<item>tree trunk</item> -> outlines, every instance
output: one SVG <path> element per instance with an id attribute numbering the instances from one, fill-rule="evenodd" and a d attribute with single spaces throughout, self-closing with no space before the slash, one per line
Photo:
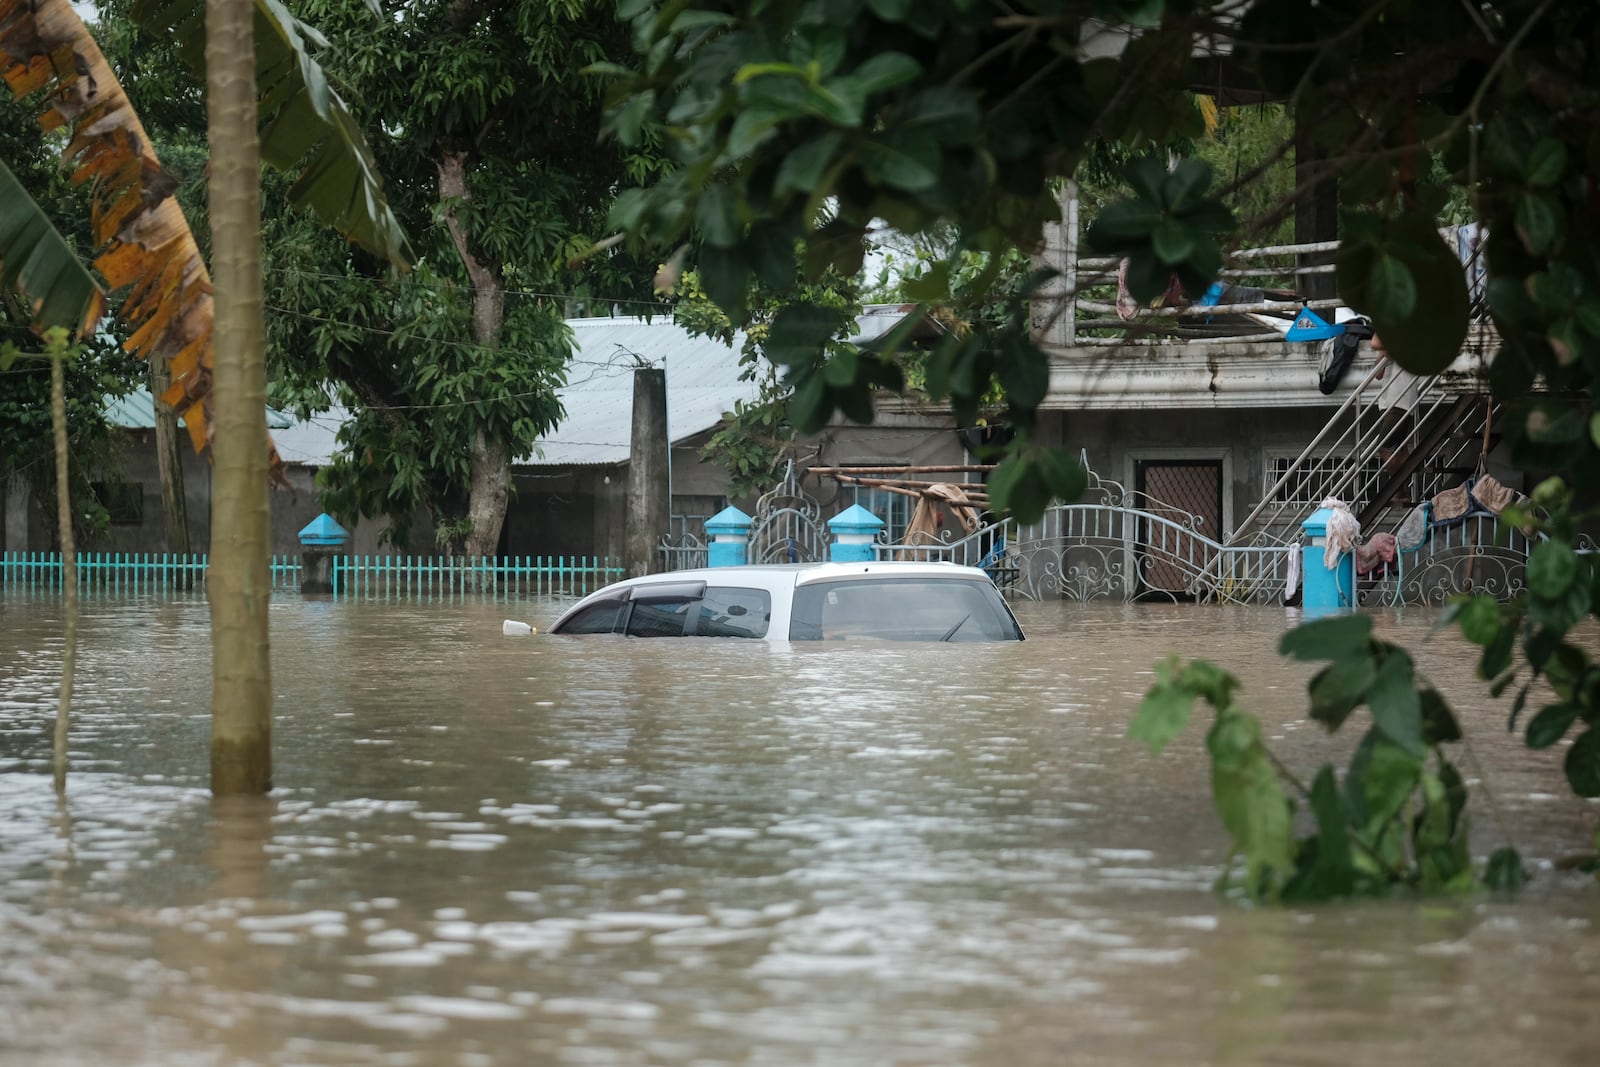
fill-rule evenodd
<path id="1" fill-rule="evenodd" d="M 508 505 L 509 491 L 509 447 L 506 442 L 491 440 L 480 430 L 474 436 L 470 458 L 469 516 L 473 525 L 465 546 L 470 557 L 483 557 L 497 555 L 499 539 Z"/>
<path id="2" fill-rule="evenodd" d="M 176 414 L 170 406 L 159 399 L 171 382 L 166 361 L 157 359 L 149 362 L 149 384 L 154 408 L 155 442 L 160 480 L 166 545 L 169 552 L 185 555 L 191 552 Z"/>
<path id="3" fill-rule="evenodd" d="M 472 285 L 472 323 L 474 343 L 487 348 L 497 347 L 505 317 L 505 295 L 497 265 L 481 258 L 471 248 L 471 236 L 456 207 L 471 200 L 471 191 L 466 178 L 466 153 L 447 150 L 438 161 L 439 193 L 445 204 L 444 218 Z M 481 428 L 475 432 L 471 449 L 468 515 L 472 525 L 465 548 L 471 558 L 496 555 L 509 499 L 510 475 L 510 449 L 507 440 L 491 440 Z"/>
<path id="4" fill-rule="evenodd" d="M 271 692 L 268 635 L 269 557 L 268 440 L 265 416 L 265 350 L 260 233 L 260 168 L 254 69 L 252 0 L 206 0 L 207 113 L 210 144 L 209 205 L 214 248 L 215 342 L 213 430 L 213 521 L 208 588 L 211 604 L 213 647 L 211 770 L 214 795 L 265 793 L 271 788 Z"/>
<path id="5" fill-rule="evenodd" d="M 58 793 L 64 792 L 68 768 L 67 748 L 75 670 L 77 631 L 77 576 L 69 477 L 68 444 L 64 390 L 64 370 L 65 352 L 51 351 L 51 406 L 55 454 L 57 507 L 62 567 L 64 643 L 58 712 L 54 732 L 53 761 L 55 786 Z"/>

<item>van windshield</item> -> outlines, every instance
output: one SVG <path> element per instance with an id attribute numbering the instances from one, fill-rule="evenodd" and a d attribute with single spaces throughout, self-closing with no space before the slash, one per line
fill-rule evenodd
<path id="1" fill-rule="evenodd" d="M 1022 640 L 1022 632 L 997 589 L 989 582 L 961 578 L 860 578 L 805 584 L 795 588 L 790 640 L 874 639 L 904 641 L 984 642 Z"/>

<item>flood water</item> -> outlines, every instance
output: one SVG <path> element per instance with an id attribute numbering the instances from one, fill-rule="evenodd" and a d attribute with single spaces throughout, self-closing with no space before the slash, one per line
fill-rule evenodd
<path id="1" fill-rule="evenodd" d="M 1211 808 L 1201 720 L 1158 759 L 1123 736 L 1155 661 L 1169 652 L 1210 657 L 1236 671 L 1284 762 L 1305 774 L 1354 743 L 1302 722 L 1309 666 L 1282 662 L 1271 649 L 1298 614 L 1280 609 L 1020 604 L 1026 644 L 787 648 L 753 641 L 503 638 L 502 617 L 549 623 L 559 604 L 273 602 L 277 788 L 268 800 L 214 804 L 207 792 L 208 620 L 203 600 L 88 600 L 83 610 L 69 796 L 58 806 L 48 771 L 61 642 L 57 603 L 14 596 L 0 610 L 0 1065 L 799 1065 L 881 1067 L 912 1065 L 1494 1063 L 1595 1064 L 1600 1021 L 1600 888 L 1547 862 L 1589 841 L 1597 810 L 1569 795 L 1556 752 L 1531 753 L 1504 732 L 1505 711 L 1472 678 L 1472 653 L 1451 633 L 1426 641 L 1431 611 L 1379 616 L 1380 631 L 1403 638 L 1469 724 L 1479 856 L 1512 839 L 1537 875 L 1524 894 L 1283 909 L 1243 907 L 1211 892 L 1227 848 Z"/>

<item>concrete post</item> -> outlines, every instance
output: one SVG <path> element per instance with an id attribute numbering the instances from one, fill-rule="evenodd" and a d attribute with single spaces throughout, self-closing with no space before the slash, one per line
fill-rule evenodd
<path id="1" fill-rule="evenodd" d="M 830 559 L 834 562 L 870 562 L 875 558 L 873 542 L 886 523 L 857 503 L 826 523 L 835 537 L 830 550 Z"/>
<path id="2" fill-rule="evenodd" d="M 1042 229 L 1042 245 L 1032 257 L 1034 267 L 1052 270 L 1056 273 L 1041 285 L 1030 300 L 1030 321 L 1035 341 L 1041 345 L 1060 347 L 1073 345 L 1075 341 L 1075 299 L 1078 232 L 1078 187 L 1076 181 L 1068 181 L 1057 196 L 1061 212 L 1061 222 L 1045 223 Z"/>
<path id="3" fill-rule="evenodd" d="M 0 516 L 4 518 L 0 529 L 0 550 L 21 553 L 29 550 L 29 510 L 30 496 L 23 478 L 19 475 L 13 475 L 4 482 L 4 501 L 0 505 Z"/>
<path id="4" fill-rule="evenodd" d="M 636 577 L 661 571 L 660 543 L 669 532 L 671 489 L 667 410 L 666 373 L 662 368 L 641 367 L 634 370 L 633 420 L 628 478 L 625 539 L 626 565 L 628 577 Z"/>
<path id="5" fill-rule="evenodd" d="M 333 571 L 335 558 L 344 555 L 350 534 L 328 514 L 323 513 L 299 531 L 298 537 L 302 545 L 301 559 L 302 567 L 301 595 L 330 594 L 335 592 Z"/>
<path id="6" fill-rule="evenodd" d="M 1334 570 L 1328 569 L 1325 562 L 1327 525 L 1333 514 L 1332 509 L 1323 508 L 1316 511 L 1303 522 L 1302 608 L 1307 611 L 1325 611 L 1354 606 L 1354 553 L 1349 551 L 1342 553 Z"/>
<path id="7" fill-rule="evenodd" d="M 704 523 L 704 527 L 710 542 L 708 546 L 708 567 L 744 566 L 748 561 L 748 542 L 753 523 L 752 518 L 741 510 L 730 505 Z"/>

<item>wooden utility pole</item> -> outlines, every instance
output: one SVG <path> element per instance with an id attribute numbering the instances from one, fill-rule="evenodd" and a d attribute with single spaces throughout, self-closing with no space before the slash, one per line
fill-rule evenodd
<path id="1" fill-rule="evenodd" d="M 625 544 L 627 574 L 632 578 L 662 570 L 659 548 L 662 538 L 669 532 L 671 484 L 667 414 L 666 371 L 660 368 L 640 367 L 634 371 L 633 418 L 628 481 Z"/>

